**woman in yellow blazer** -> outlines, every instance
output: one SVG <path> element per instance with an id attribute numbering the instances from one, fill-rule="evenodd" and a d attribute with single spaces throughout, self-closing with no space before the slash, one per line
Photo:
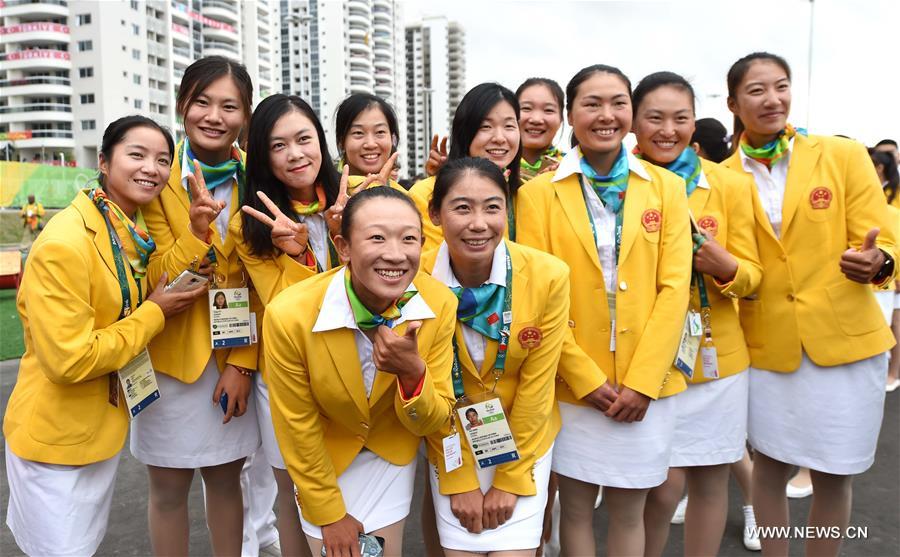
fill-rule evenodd
<path id="1" fill-rule="evenodd" d="M 578 403 L 572 390 L 561 384 L 558 389 L 563 425 L 554 449 L 553 469 L 560 477 L 561 524 L 560 535 L 563 553 L 595 554 L 591 517 L 598 486 L 602 484 L 610 512 L 608 554 L 641 554 L 644 546 L 642 519 L 647 491 L 665 481 L 675 417 L 671 396 L 685 389 L 684 377 L 672 370 L 688 303 L 691 262 L 691 243 L 684 183 L 676 175 L 635 158 L 621 145 L 632 124 L 630 81 L 616 68 L 597 64 L 580 70 L 566 86 L 568 116 L 578 147 L 566 155 L 555 173 L 544 173 L 521 188 L 517 202 L 520 241 L 560 257 L 571 268 L 570 324 L 576 345 L 564 347 L 560 362 L 560 377 L 587 359 L 594 362 L 610 377 L 604 415 Z"/>
<path id="2" fill-rule="evenodd" d="M 740 315 L 751 358 L 748 438 L 756 450 L 753 475 L 753 498 L 760 526 L 789 526 L 785 488 L 792 465 L 809 467 L 814 488 L 810 524 L 845 528 L 849 522 L 851 476 L 866 470 L 873 462 L 883 410 L 886 365 L 884 354 L 894 343 L 869 284 L 884 284 L 895 278 L 896 229 L 889 223 L 883 193 L 864 146 L 853 141 L 835 137 L 809 136 L 787 124 L 791 101 L 791 77 L 787 62 L 770 53 L 753 53 L 737 61 L 728 72 L 728 106 L 735 116 L 736 151 L 724 164 L 755 178 L 754 201 L 757 239 L 764 276 L 756 296 L 740 300 Z M 806 539 L 808 554 L 837 555 L 841 544 L 838 538 Z M 788 539 L 762 538 L 763 551 L 773 554 L 788 554 Z M 834 397 L 839 392 L 853 392 L 853 397 Z"/>
<path id="3" fill-rule="evenodd" d="M 482 83 L 468 91 L 456 109 L 451 129 L 449 160 L 466 157 L 480 157 L 488 159 L 504 171 L 513 200 L 521 182 L 519 162 L 522 150 L 519 126 L 519 105 L 513 92 L 497 83 Z M 421 214 L 427 215 L 435 178 L 431 176 L 414 184 L 409 192 Z M 424 252 L 436 249 L 443 239 L 441 228 L 425 218 L 424 227 L 425 239 Z M 515 241 L 515 229 L 514 208 L 511 203 L 509 207 L 507 236 Z"/>
<path id="4" fill-rule="evenodd" d="M 553 442 L 561 424 L 554 395 L 557 363 L 568 331 L 568 269 L 561 261 L 544 253 L 504 240 L 508 187 L 502 174 L 495 164 L 481 158 L 461 158 L 446 163 L 437 174 L 429 216 L 443 228 L 445 240 L 438 249 L 424 255 L 422 269 L 452 289 L 459 299 L 455 340 L 454 388 L 457 399 L 493 389 L 503 405 L 519 459 L 478 470 L 468 442 L 463 443 L 461 467 L 447 472 L 442 439 L 450 434 L 450 425 L 429 438 L 430 479 L 442 549 L 456 555 L 470 552 L 533 555 L 541 540 Z M 501 349 L 505 315 L 511 315 L 505 349 Z M 495 369 L 502 364 L 502 375 L 495 381 Z M 454 429 L 461 432 L 464 425 L 457 422 Z"/>
<path id="5" fill-rule="evenodd" d="M 215 554 L 235 554 L 241 551 L 243 505 L 240 476 L 244 458 L 256 452 L 260 442 L 254 402 L 250 397 L 257 356 L 256 345 L 212 350 L 209 302 L 200 300 L 188 311 L 169 322 L 150 348 L 150 355 L 160 376 L 161 403 L 132 425 L 131 453 L 148 467 L 150 481 L 149 520 L 152 545 L 156 554 L 171 555 L 187 554 L 189 540 L 187 498 L 195 469 L 201 469 L 205 486 L 207 516 Z M 236 239 L 227 234 L 229 219 L 239 208 L 245 183 L 244 154 L 233 144 L 249 120 L 253 86 L 244 67 L 219 56 L 198 60 L 186 69 L 177 98 L 178 113 L 183 117 L 186 137 L 177 147 L 169 180 L 159 197 L 145 208 L 146 223 L 158 246 L 150 272 L 151 281 L 163 271 L 173 278 L 189 268 L 207 273 L 214 288 L 235 288 L 247 286 L 247 278 L 235 250 Z M 219 402 L 227 402 L 223 415 Z"/>
<path id="6" fill-rule="evenodd" d="M 351 195 L 357 190 L 367 177 L 375 179 L 379 175 L 377 181 L 369 180 L 363 187 L 386 185 L 405 193 L 405 189 L 392 178 L 398 156 L 397 149 L 400 133 L 397 117 L 392 107 L 383 98 L 367 93 L 353 93 L 341 102 L 335 116 L 335 137 L 339 152 L 338 171 L 343 172 L 344 168 L 349 167 Z M 386 175 L 388 179 L 381 179 Z"/>
<path id="7" fill-rule="evenodd" d="M 645 516 L 646 544 L 645 555 L 661 555 L 665 547 L 670 521 L 687 483 L 689 495 L 684 537 L 686 555 L 717 555 L 727 516 L 729 464 L 741 460 L 745 450 L 747 413 L 749 358 L 734 299 L 754 294 L 762 275 L 754 233 L 751 178 L 699 157 L 689 144 L 694 133 L 694 90 L 685 78 L 671 72 L 657 72 L 643 78 L 633 92 L 634 124 L 638 156 L 680 175 L 687 187 L 690 216 L 698 225 L 692 284 L 691 313 L 699 326 L 695 334 L 702 350 L 692 362 L 682 362 L 677 369 L 687 377 L 688 389 L 679 396 L 668 481 L 650 492 Z"/>
<path id="8" fill-rule="evenodd" d="M 523 150 L 520 162 L 520 180 L 524 183 L 545 172 L 556 170 L 563 154 L 553 142 L 561 126 L 564 108 L 564 93 L 558 82 L 547 78 L 534 77 L 525 80 L 516 91 L 516 97 L 520 106 L 520 117 L 519 124 Z"/>
<path id="9" fill-rule="evenodd" d="M 421 244 L 421 219 L 408 197 L 392 188 L 368 188 L 349 199 L 342 216 L 342 233 L 335 240 L 345 265 L 287 288 L 268 305 L 263 325 L 265 363 L 275 432 L 288 470 L 297 488 L 297 496 L 312 554 L 318 556 L 323 545 L 329 555 L 350 555 L 360 532 L 384 537 L 386 555 L 402 555 L 403 522 L 409 511 L 419 438 L 445 427 L 450 413 L 452 394 L 450 376 L 456 299 L 443 285 L 425 274 L 418 274 Z"/>
<path id="10" fill-rule="evenodd" d="M 112 123 L 105 130 L 99 156 L 99 187 L 78 193 L 70 206 L 54 217 L 32 247 L 16 304 L 25 330 L 25 351 L 3 421 L 9 500 L 7 522 L 20 549 L 28 555 L 93 555 L 105 535 L 119 455 L 128 431 L 129 407 L 120 388 L 117 372 L 145 351 L 147 343 L 162 330 L 166 319 L 191 306 L 196 296 L 205 294 L 204 288 L 182 293 L 164 292 L 165 276 L 150 294 L 146 271 L 154 241 L 146 234 L 140 209 L 160 192 L 167 179 L 174 148 L 171 136 L 155 122 L 142 116 L 127 116 Z"/>
<path id="11" fill-rule="evenodd" d="M 869 151 L 889 206 L 889 216 L 900 228 L 900 176 L 894 159 L 890 153 L 870 149 Z M 895 345 L 891 350 L 889 358 L 889 367 L 886 388 L 886 392 L 892 392 L 900 387 L 900 345 Z M 892 311 L 886 313 L 892 316 L 888 319 L 896 340 L 900 338 L 900 296 L 895 283 L 888 286 L 886 291 L 893 294 L 891 307 Z M 886 290 L 877 290 L 876 297 L 878 293 Z"/>

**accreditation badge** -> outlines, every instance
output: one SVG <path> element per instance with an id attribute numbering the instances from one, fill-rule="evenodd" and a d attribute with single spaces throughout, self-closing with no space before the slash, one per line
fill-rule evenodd
<path id="1" fill-rule="evenodd" d="M 145 349 L 119 370 L 117 375 L 123 392 L 130 417 L 134 418 L 152 403 L 160 398 L 159 389 L 148 351 Z"/>
<path id="2" fill-rule="evenodd" d="M 211 345 L 213 349 L 250 345 L 255 334 L 250 311 L 249 292 L 248 288 L 231 288 L 229 289 L 214 289 L 209 291 L 209 298 Z"/>
<path id="3" fill-rule="evenodd" d="M 472 397 L 467 397 L 457 402 L 456 409 L 459 420 L 479 469 L 483 469 L 507 462 L 518 460 L 520 457 L 499 397 L 490 392 Z"/>
<path id="4" fill-rule="evenodd" d="M 702 333 L 702 327 L 700 314 L 693 310 L 689 310 L 686 316 L 674 365 L 678 369 L 689 379 L 692 378 L 700 345 Z"/>

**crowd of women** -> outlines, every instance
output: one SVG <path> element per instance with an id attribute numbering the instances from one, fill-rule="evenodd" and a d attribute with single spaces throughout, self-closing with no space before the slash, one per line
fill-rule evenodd
<path id="1" fill-rule="evenodd" d="M 588 65 L 562 88 L 551 79 L 529 78 L 514 92 L 492 82 L 472 87 L 456 109 L 449 144 L 433 142 L 427 177 L 407 191 L 391 178 L 400 131 L 392 107 L 374 95 L 354 94 L 342 103 L 335 118 L 336 160 L 316 112 L 300 97 L 274 94 L 253 107 L 252 85 L 244 67 L 220 57 L 199 59 L 184 72 L 176 103 L 186 137 L 176 145 L 167 130 L 142 115 L 123 117 L 105 128 L 96 183 L 50 221 L 31 249 L 17 301 L 27 346 L 4 420 L 9 498 L 8 526 L 28 555 L 91 555 L 105 535 L 118 460 L 130 429 L 130 453 L 148 468 L 150 538 L 155 555 L 188 554 L 188 496 L 195 470 L 201 470 L 213 554 L 238 555 L 251 522 L 243 513 L 258 495 L 241 474 L 248 458 L 275 480 L 281 553 L 293 555 L 399 555 L 413 495 L 417 454 L 428 456 L 422 529 L 429 554 L 522 556 L 540 552 L 558 489 L 560 542 L 564 556 L 596 555 L 593 514 L 601 485 L 610 524 L 604 538 L 608 555 L 662 555 L 675 507 L 686 485 L 685 554 L 715 555 L 725 530 L 729 466 L 753 450 L 752 499 L 759 526 L 789 525 L 785 488 L 794 465 L 809 468 L 814 488 L 809 525 L 847 527 L 853 477 L 872 466 L 881 420 L 892 335 L 873 292 L 894 285 L 898 217 L 888 209 L 877 172 L 861 143 L 811 134 L 790 124 L 791 72 L 785 59 L 755 52 L 735 62 L 727 74 L 728 106 L 736 118 L 732 152 L 721 133 L 696 125 L 692 85 L 674 72 L 654 72 L 636 85 L 612 65 Z M 840 539 L 807 539 L 808 554 L 838 555 Z M 762 550 L 771 555 L 788 555 L 788 539 L 762 536 Z M 565 117 L 572 128 L 571 146 L 552 144 Z M 633 151 L 622 144 L 629 132 L 638 140 Z"/>

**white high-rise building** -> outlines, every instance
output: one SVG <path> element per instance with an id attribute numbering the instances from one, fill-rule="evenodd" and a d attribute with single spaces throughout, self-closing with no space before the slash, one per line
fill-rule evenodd
<path id="1" fill-rule="evenodd" d="M 406 115 L 407 137 L 407 159 L 410 165 L 405 175 L 412 176 L 423 172 L 433 134 L 446 138 L 449 134 L 455 110 L 466 90 L 465 81 L 465 32 L 460 26 L 444 17 L 428 17 L 418 23 L 406 26 L 406 85 L 407 111 Z"/>
<path id="2" fill-rule="evenodd" d="M 378 95 L 395 108 L 402 131 L 405 111 L 405 74 L 403 50 L 403 31 L 399 0 L 281 0 L 282 20 L 282 88 L 285 93 L 298 95 L 307 100 L 320 117 L 333 155 L 338 154 L 334 137 L 334 125 L 337 108 L 346 96 L 353 93 L 368 93 Z M 400 166 L 404 165 L 405 139 L 402 132 L 398 149 L 401 153 Z"/>
<path id="3" fill-rule="evenodd" d="M 145 114 L 176 131 L 175 95 L 185 68 L 198 58 L 218 54 L 246 65 L 255 86 L 254 101 L 281 89 L 281 73 L 276 71 L 281 58 L 279 0 L 167 0 L 98 2 L 94 0 L 5 0 L 0 6 L 0 132 L 12 141 L 16 157 L 29 161 L 36 159 L 74 161 L 80 166 L 97 166 L 97 153 L 105 126 L 116 118 L 133 113 Z"/>

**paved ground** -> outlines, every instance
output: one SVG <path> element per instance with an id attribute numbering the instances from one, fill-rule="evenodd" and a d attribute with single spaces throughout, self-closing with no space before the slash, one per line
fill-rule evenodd
<path id="1" fill-rule="evenodd" d="M 868 540 L 846 540 L 841 554 L 848 556 L 897 557 L 900 553 L 900 435 L 900 391 L 888 395 L 884 423 L 881 433 L 875 466 L 855 480 L 852 525 L 868 528 Z M 151 554 L 146 522 L 147 481 L 145 468 L 129 455 L 127 445 L 122 455 L 107 535 L 97 554 L 104 556 L 146 556 Z M 741 542 L 742 520 L 739 504 L 739 494 L 732 480 L 730 512 L 720 555 L 737 556 L 754 555 L 744 549 Z M 191 496 L 191 555 L 211 555 L 204 519 L 199 482 L 197 478 Z M 11 557 L 21 555 L 5 523 L 8 488 L 6 484 L 5 461 L 0 458 L 0 517 L 3 523 L 0 527 L 0 555 Z M 407 525 L 404 545 L 406 555 L 417 556 L 424 554 L 418 519 L 420 495 L 414 498 L 414 507 Z M 0 411 L 4 412 L 17 372 L 18 361 L 0 362 Z M 666 556 L 680 556 L 683 552 L 681 526 L 673 526 Z M 794 525 L 802 525 L 810 504 L 808 499 L 791 501 L 791 511 Z M 596 514 L 595 529 L 599 541 L 605 537 L 606 521 L 606 508 L 602 505 Z M 802 544 L 794 541 L 790 555 L 803 555 Z M 422 485 L 424 466 L 420 464 L 418 485 Z M 606 555 L 601 541 L 598 546 L 602 555 Z"/>

